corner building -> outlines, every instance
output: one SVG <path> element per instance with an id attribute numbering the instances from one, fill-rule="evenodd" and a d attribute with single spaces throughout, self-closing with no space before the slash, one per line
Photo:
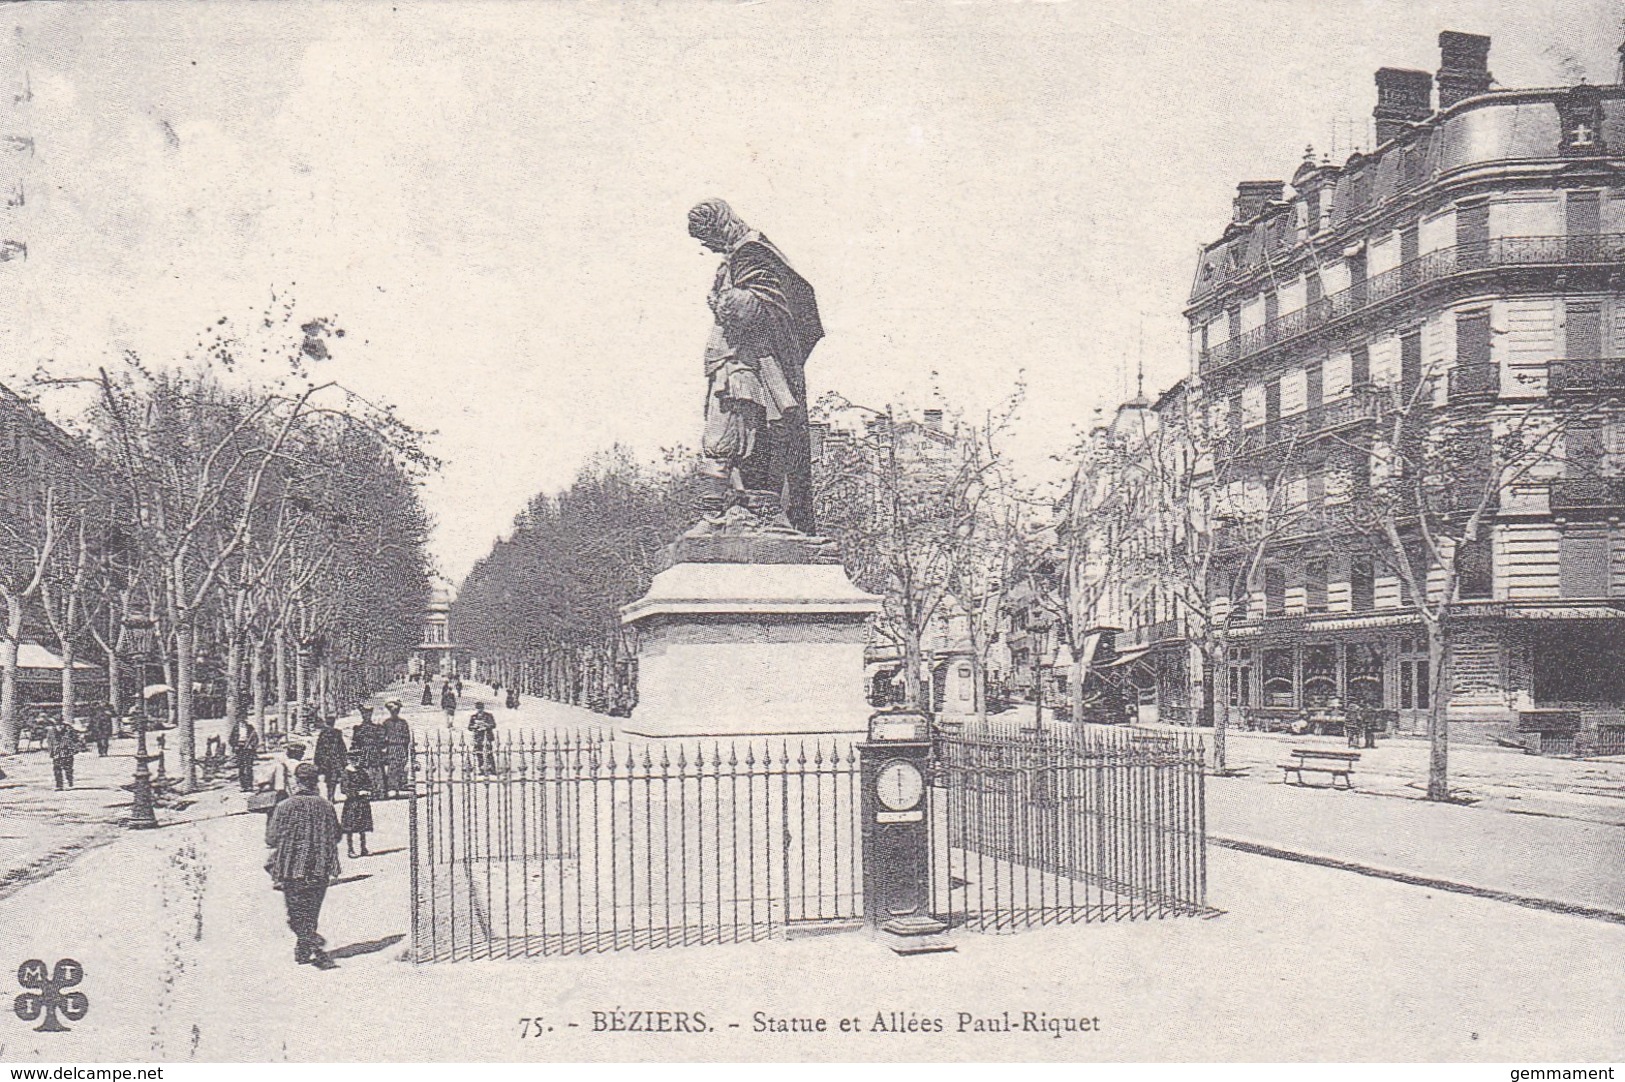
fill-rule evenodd
<path id="1" fill-rule="evenodd" d="M 1446 31 L 1438 74 L 1388 68 L 1377 71 L 1376 148 L 1338 165 L 1307 156 L 1290 181 L 1241 182 L 1231 223 L 1201 255 L 1188 306 L 1193 382 L 1208 413 L 1216 504 L 1279 496 L 1289 524 L 1270 534 L 1256 575 L 1215 574 L 1209 600 L 1231 631 L 1224 695 L 1245 724 L 1263 726 L 1330 701 L 1377 710 L 1392 732 L 1423 731 L 1431 683 L 1425 633 L 1379 548 L 1334 527 L 1337 506 L 1369 493 L 1378 396 L 1430 384 L 1438 410 L 1478 410 L 1490 426 L 1529 410 L 1583 409 L 1589 420 L 1564 433 L 1550 457 L 1499 493 L 1486 538 L 1461 560 L 1448 712 L 1455 741 L 1516 741 L 1538 751 L 1625 752 L 1625 300 L 1625 85 L 1491 90 L 1489 38 Z"/>

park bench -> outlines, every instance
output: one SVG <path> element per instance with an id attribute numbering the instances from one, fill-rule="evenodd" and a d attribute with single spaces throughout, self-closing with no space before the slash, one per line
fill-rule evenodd
<path id="1" fill-rule="evenodd" d="M 1304 785 L 1303 772 L 1329 774 L 1332 788 L 1338 788 L 1338 777 L 1343 779 L 1343 788 L 1352 789 L 1352 778 L 1353 764 L 1361 758 L 1358 752 L 1300 748 L 1290 751 L 1295 758 L 1295 762 L 1279 764 L 1283 771 L 1283 783 L 1287 783 L 1290 775 L 1297 774 L 1297 785 Z"/>

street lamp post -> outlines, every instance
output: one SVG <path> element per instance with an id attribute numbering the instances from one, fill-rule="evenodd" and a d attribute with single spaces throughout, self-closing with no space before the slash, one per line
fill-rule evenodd
<path id="1" fill-rule="evenodd" d="M 148 754 L 147 739 L 147 720 L 144 699 L 137 714 L 137 729 L 136 766 L 131 786 L 132 798 L 131 813 L 125 825 L 132 829 L 151 829 L 159 825 L 155 815 L 152 781 L 148 766 L 152 757 Z M 149 616 L 129 616 L 125 621 L 132 660 L 136 662 L 141 682 L 145 680 L 146 666 L 153 654 L 156 641 L 155 623 Z"/>

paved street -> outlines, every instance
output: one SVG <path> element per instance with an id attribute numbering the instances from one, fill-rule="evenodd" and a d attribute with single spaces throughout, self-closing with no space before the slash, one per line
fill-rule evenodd
<path id="1" fill-rule="evenodd" d="M 345 862 L 345 876 L 330 892 L 322 923 L 341 968 L 329 974 L 294 965 L 280 904 L 261 868 L 263 818 L 225 813 L 125 839 L 0 902 L 0 958 L 72 956 L 84 964 L 92 1012 L 67 1035 L 37 1034 L 10 1018 L 0 1023 L 0 1058 L 107 1059 L 698 1059 L 714 1054 L 713 1036 L 594 1033 L 594 1010 L 699 1010 L 741 1056 L 780 1059 L 896 1058 L 1217 1059 L 1258 1057 L 1356 1059 L 1609 1060 L 1625 1054 L 1617 1019 L 1625 1003 L 1614 960 L 1625 953 L 1625 927 L 1224 850 L 1213 852 L 1210 896 L 1228 911 L 1218 919 L 1070 926 L 1004 936 L 961 933 L 958 953 L 903 959 L 855 934 L 779 942 L 523 961 L 414 966 L 401 960 L 408 936 L 404 801 L 380 804 L 374 857 Z M 869 1033 L 856 1045 L 810 1034 L 759 1037 L 750 1031 L 754 1012 L 860 1018 L 866 1032 L 878 1011 L 944 1018 L 942 1035 Z M 1067 1036 L 957 1034 L 957 1011 L 989 1016 L 1006 1010 L 1100 1017 L 1100 1033 Z M 554 1028 L 539 1038 L 520 1039 L 520 1019 L 541 1016 Z"/>
<path id="2" fill-rule="evenodd" d="M 0 786 L 0 899 L 33 880 L 49 875 L 87 851 L 120 836 L 130 800 L 127 787 L 134 772 L 135 739 L 115 739 L 105 760 L 90 750 L 76 756 L 76 785 L 71 791 L 55 791 L 49 758 L 42 749 L 0 758 L 0 768 L 6 775 Z M 524 695 L 517 710 L 494 706 L 499 732 L 601 728 L 608 720 L 587 710 Z M 386 714 L 381 704 L 391 696 L 403 699 L 404 713 L 419 734 L 446 733 L 445 717 L 438 707 L 421 708 L 410 686 L 372 697 L 380 721 Z M 217 812 L 226 791 L 215 788 L 190 799 L 196 802 L 186 810 L 160 809 L 160 818 L 169 822 Z M 460 700 L 455 733 L 466 740 L 468 718 L 481 694 L 496 703 L 488 686 L 465 682 L 465 696 Z M 178 763 L 174 729 L 149 735 L 149 753 L 158 753 L 160 735 L 167 745 L 166 764 L 172 771 Z M 196 723 L 200 753 L 210 735 L 226 736 L 224 719 L 207 719 Z M 339 721 L 346 733 L 359 719 L 353 713 Z M 221 782 L 234 795 L 237 787 L 229 777 Z"/>
<path id="3" fill-rule="evenodd" d="M 106 760 L 80 755 L 81 789 L 56 795 L 42 753 L 6 759 L 4 857 L 13 879 L 0 889 L 0 959 L 75 957 L 85 965 L 92 1013 L 68 1035 L 38 1034 L 14 1021 L 0 1022 L 0 1058 L 223 1060 L 344 1056 L 383 1059 L 567 1059 L 706 1058 L 709 1037 L 594 1033 L 594 1010 L 699 1010 L 752 1057 L 946 1059 L 965 1056 L 1093 1059 L 1256 1058 L 1263 1047 L 1287 1059 L 1618 1059 L 1625 1049 L 1616 1021 L 1625 1003 L 1613 960 L 1625 953 L 1625 925 L 1216 846 L 1211 851 L 1209 901 L 1226 912 L 1215 919 L 1057 927 L 1004 936 L 956 933 L 957 953 L 903 960 L 856 934 L 782 942 L 506 962 L 414 966 L 407 961 L 409 875 L 404 801 L 378 802 L 374 856 L 350 861 L 330 893 L 323 926 L 342 968 L 327 974 L 294 965 L 280 903 L 261 867 L 263 818 L 246 812 L 233 786 L 203 792 L 186 811 L 164 811 L 162 830 L 131 834 L 111 825 L 122 815 L 131 741 Z M 1246 776 L 1209 779 L 1209 832 L 1216 838 L 1500 892 L 1625 912 L 1625 870 L 1605 788 L 1586 794 L 1581 817 L 1514 814 L 1515 800 L 1439 807 L 1385 781 L 1351 793 L 1282 785 L 1277 770 L 1251 769 Z M 863 1018 L 894 1010 L 945 1019 L 944 1036 L 866 1033 L 859 1048 L 811 1035 L 754 1036 L 753 1012 Z M 1547 779 L 1537 798 L 1591 784 L 1588 770 L 1612 777 L 1618 766 L 1464 752 L 1456 762 L 1506 790 L 1515 778 Z M 955 1034 L 958 1012 L 992 1016 L 1005 1010 L 1100 1016 L 1100 1033 L 1066 1036 Z M 594 726 L 603 720 L 577 709 L 526 697 L 519 710 L 495 709 L 501 728 Z M 1233 741 L 1239 762 L 1273 762 L 1279 742 L 1250 736 Z M 1379 747 L 1372 779 L 1401 776 L 1411 747 Z M 443 715 L 412 700 L 406 712 L 420 732 L 443 731 Z M 542 1015 L 555 1029 L 521 1041 L 519 1019 Z M 456 723 L 462 732 L 474 699 L 489 689 L 466 684 Z M 786 983 L 784 973 L 820 975 Z M 478 1004 L 453 1014 L 447 1003 Z"/>

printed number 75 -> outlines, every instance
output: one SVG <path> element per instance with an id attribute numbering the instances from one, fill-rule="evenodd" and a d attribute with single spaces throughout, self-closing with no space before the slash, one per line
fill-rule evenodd
<path id="1" fill-rule="evenodd" d="M 521 1029 L 519 1035 L 521 1039 L 528 1037 L 539 1037 L 544 1033 L 543 1020 L 540 1016 L 533 1018 L 523 1018 L 519 1020 Z"/>

